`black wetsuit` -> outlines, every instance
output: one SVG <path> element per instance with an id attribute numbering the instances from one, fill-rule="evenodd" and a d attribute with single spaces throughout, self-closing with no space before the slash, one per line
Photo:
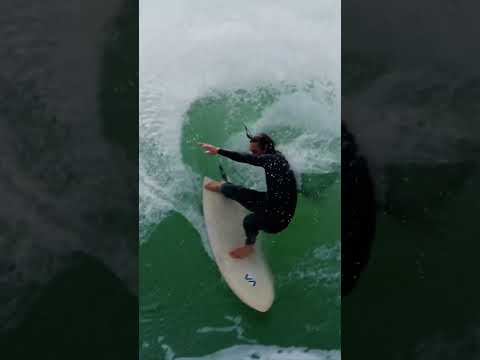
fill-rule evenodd
<path id="1" fill-rule="evenodd" d="M 241 153 L 220 149 L 218 153 L 232 160 L 256 166 L 263 167 L 265 171 L 267 187 L 267 192 L 261 192 L 229 183 L 222 184 L 221 191 L 225 196 L 238 202 L 253 213 L 246 216 L 243 223 L 247 237 L 246 244 L 254 244 L 259 231 L 261 230 L 270 233 L 277 233 L 285 229 L 288 225 L 293 217 L 295 211 L 297 200 L 297 189 L 295 177 L 288 162 L 280 152 L 268 153 L 260 155 L 255 155 L 247 153 Z"/>

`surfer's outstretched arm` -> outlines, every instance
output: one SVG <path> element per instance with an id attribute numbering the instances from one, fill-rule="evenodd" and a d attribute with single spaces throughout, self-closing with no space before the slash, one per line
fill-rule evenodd
<path id="1" fill-rule="evenodd" d="M 199 145 L 206 150 L 205 153 L 211 155 L 221 155 L 230 159 L 237 162 L 245 163 L 256 166 L 264 166 L 267 160 L 268 155 L 255 155 L 248 153 L 242 153 L 228 150 L 224 149 L 208 144 L 200 143 Z"/>
<path id="2" fill-rule="evenodd" d="M 219 148 L 218 153 L 218 154 L 226 157 L 234 161 L 238 162 L 245 163 L 256 166 L 263 166 L 264 161 L 262 156 L 258 156 L 247 153 L 241 153 Z"/>

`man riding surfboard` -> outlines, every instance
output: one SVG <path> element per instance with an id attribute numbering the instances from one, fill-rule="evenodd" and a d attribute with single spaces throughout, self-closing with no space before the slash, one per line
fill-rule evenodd
<path id="1" fill-rule="evenodd" d="M 250 140 L 250 153 L 241 153 L 227 150 L 205 143 L 199 144 L 205 149 L 205 153 L 211 155 L 220 155 L 235 161 L 261 167 L 265 170 L 267 189 L 265 193 L 223 181 L 211 181 L 204 186 L 208 190 L 222 193 L 226 197 L 236 201 L 251 212 L 242 221 L 246 236 L 246 242 L 244 246 L 231 250 L 230 255 L 235 258 L 243 258 L 254 252 L 254 245 L 259 231 L 270 233 L 277 233 L 285 229 L 293 218 L 297 201 L 297 189 L 295 176 L 283 154 L 276 150 L 274 142 L 267 134 L 263 133 L 252 136 L 246 133 Z"/>

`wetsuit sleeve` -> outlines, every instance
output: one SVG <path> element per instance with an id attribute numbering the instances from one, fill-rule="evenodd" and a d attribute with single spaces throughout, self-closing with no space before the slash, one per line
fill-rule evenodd
<path id="1" fill-rule="evenodd" d="M 227 150 L 219 148 L 218 154 L 226 157 L 234 161 L 245 163 L 256 166 L 264 166 L 264 160 L 263 156 L 257 156 L 247 153 L 241 153 Z"/>

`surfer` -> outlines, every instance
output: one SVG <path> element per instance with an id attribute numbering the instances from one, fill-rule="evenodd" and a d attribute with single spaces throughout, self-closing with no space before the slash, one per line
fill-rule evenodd
<path id="1" fill-rule="evenodd" d="M 261 133 L 253 136 L 246 132 L 250 142 L 249 148 L 251 153 L 240 153 L 224 149 L 208 144 L 201 144 L 206 154 L 223 156 L 235 161 L 261 167 L 265 170 L 267 192 L 261 192 L 223 181 L 211 181 L 204 186 L 208 190 L 222 193 L 226 197 L 236 201 L 253 213 L 247 215 L 242 222 L 246 235 L 246 244 L 229 252 L 233 258 L 243 258 L 254 252 L 254 245 L 259 231 L 270 233 L 277 233 L 285 229 L 293 218 L 297 201 L 297 190 L 295 176 L 283 154 L 276 150 L 274 142 L 267 134 Z"/>

